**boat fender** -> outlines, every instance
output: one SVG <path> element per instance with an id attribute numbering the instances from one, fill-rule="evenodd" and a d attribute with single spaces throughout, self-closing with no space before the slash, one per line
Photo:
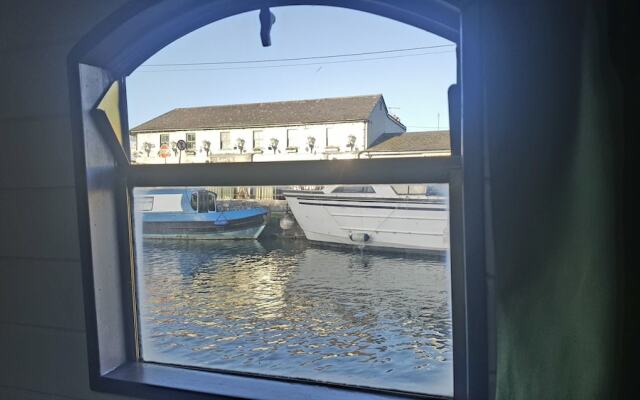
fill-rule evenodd
<path id="1" fill-rule="evenodd" d="M 288 230 L 294 227 L 295 222 L 292 217 L 288 214 L 286 214 L 280 221 L 280 226 L 282 230 Z"/>
<path id="2" fill-rule="evenodd" d="M 353 232 L 349 234 L 349 237 L 352 241 L 357 242 L 366 242 L 370 240 L 370 235 L 366 233 L 354 232 Z"/>

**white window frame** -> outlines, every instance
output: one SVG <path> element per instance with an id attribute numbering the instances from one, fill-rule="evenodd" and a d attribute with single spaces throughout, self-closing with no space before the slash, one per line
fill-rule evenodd
<path id="1" fill-rule="evenodd" d="M 140 358 L 135 295 L 131 216 L 132 188 L 136 186 L 224 186 L 407 183 L 449 183 L 450 203 L 454 373 L 454 399 L 488 398 L 491 376 L 495 371 L 488 332 L 487 301 L 487 276 L 484 245 L 484 136 L 482 116 L 482 91 L 479 64 L 481 60 L 477 36 L 480 10 L 479 2 L 472 0 L 458 6 L 435 0 L 412 2 L 349 0 L 311 0 L 303 3 L 345 7 L 375 13 L 428 30 L 457 42 L 460 32 L 465 32 L 465 40 L 459 48 L 459 88 L 453 98 L 461 99 L 464 112 L 457 121 L 453 112 L 452 131 L 458 130 L 465 139 L 462 147 L 460 136 L 452 135 L 452 156 L 424 158 L 275 162 L 260 163 L 259 168 L 253 163 L 159 165 L 136 165 L 128 162 L 129 143 L 116 144 L 92 119 L 92 113 L 98 101 L 115 80 L 120 83 L 122 131 L 127 132 L 125 77 L 153 54 L 180 36 L 206 24 L 267 5 L 272 7 L 294 4 L 285 0 L 240 0 L 230 3 L 223 0 L 214 0 L 207 2 L 161 2 L 134 7 L 125 6 L 104 21 L 75 46 L 69 57 L 69 77 L 72 103 L 78 218 L 83 277 L 89 376 L 92 390 L 151 398 L 218 398 L 222 396 L 276 399 L 298 397 L 358 399 L 403 397 L 401 393 L 378 390 L 367 390 L 333 384 L 321 385 L 293 379 L 278 379 L 149 363 Z"/>
<path id="2" fill-rule="evenodd" d="M 334 136 L 335 135 L 340 132 L 337 131 L 338 127 L 327 127 L 326 130 L 326 143 L 325 148 L 330 147 L 336 147 L 339 149 L 344 149 L 346 146 L 346 134 L 344 138 L 344 143 L 339 142 L 339 139 L 337 143 L 332 142 L 332 132 Z"/>
<path id="3" fill-rule="evenodd" d="M 253 149 L 257 149 L 258 148 L 262 150 L 264 150 L 265 132 L 264 130 L 252 130 Z M 259 138 L 259 143 L 257 142 L 256 138 Z"/>
<path id="4" fill-rule="evenodd" d="M 233 149 L 233 147 L 231 137 L 231 133 L 230 129 L 225 131 L 220 131 L 219 134 L 219 146 L 220 150 L 225 150 L 229 151 Z M 228 135 L 228 145 L 226 148 L 223 140 L 223 134 Z"/>
<path id="5" fill-rule="evenodd" d="M 160 133 L 159 136 L 159 142 L 158 149 L 162 144 L 167 143 L 165 144 L 170 144 L 170 134 L 166 133 Z M 163 142 L 163 137 L 166 137 L 167 139 L 167 140 Z"/>
<path id="6" fill-rule="evenodd" d="M 197 136 L 196 132 L 187 132 L 185 135 L 186 149 L 187 151 L 191 151 L 195 152 L 197 147 L 196 142 L 197 144 Z M 193 135 L 193 140 L 190 141 L 189 138 L 190 135 Z"/>
<path id="7" fill-rule="evenodd" d="M 296 128 L 292 128 L 290 129 L 286 129 L 286 149 L 291 148 L 298 147 L 296 143 L 301 130 Z"/>

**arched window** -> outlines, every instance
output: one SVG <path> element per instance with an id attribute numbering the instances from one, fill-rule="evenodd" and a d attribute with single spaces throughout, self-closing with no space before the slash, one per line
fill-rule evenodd
<path id="1" fill-rule="evenodd" d="M 164 122 L 171 131 L 185 130 L 186 145 L 177 158 L 168 150 L 162 165 L 145 165 L 130 149 L 127 101 L 127 77 L 152 55 L 189 32 L 232 16 L 254 11 L 262 44 L 271 44 L 271 8 L 292 4 L 288 1 L 217 1 L 160 2 L 138 6 L 126 6 L 92 31 L 74 49 L 69 59 L 75 120 L 74 129 L 78 200 L 87 313 L 89 371 L 93 389 L 124 394 L 137 393 L 150 398 L 168 397 L 197 398 L 220 396 L 257 398 L 365 398 L 376 395 L 388 398 L 416 395 L 425 398 L 486 398 L 491 374 L 488 350 L 482 216 L 482 132 L 477 113 L 481 93 L 472 81 L 475 58 L 473 39 L 459 36 L 461 31 L 473 36 L 477 11 L 475 2 L 462 6 L 456 2 L 436 1 L 410 2 L 353 0 L 310 1 L 305 4 L 342 7 L 378 15 L 437 34 L 455 43 L 458 54 L 458 83 L 449 90 L 451 143 L 449 156 L 416 157 L 414 148 L 408 157 L 360 159 L 358 154 L 387 138 L 400 136 L 406 128 L 378 97 L 370 109 L 385 113 L 386 118 L 365 117 L 362 130 L 353 128 L 360 105 L 344 100 L 328 111 L 324 102 L 289 104 L 278 112 L 283 116 L 292 115 L 280 135 L 262 112 L 281 106 L 249 106 L 233 111 L 244 114 L 242 127 L 232 120 L 220 120 L 213 126 L 171 126 L 174 120 Z M 142 225 L 135 220 L 133 189 L 139 187 L 249 187 L 248 193 L 284 193 L 288 206 L 283 212 L 324 210 L 331 218 L 318 217 L 317 227 L 332 219 L 340 229 L 350 230 L 344 238 L 366 238 L 352 245 L 366 248 L 386 231 L 379 226 L 395 218 L 444 220 L 438 239 L 450 266 L 448 314 L 451 326 L 452 362 L 441 387 L 414 388 L 409 385 L 386 386 L 380 381 L 367 382 L 344 371 L 332 375 L 317 369 L 316 376 L 297 375 L 302 369 L 277 369 L 278 361 L 266 370 L 257 363 L 243 368 L 229 367 L 237 354 L 218 356 L 218 364 L 201 365 L 177 359 L 167 360 L 158 352 L 148 351 L 144 317 L 148 304 L 140 301 L 148 287 L 139 279 Z M 253 207 L 214 213 L 211 228 L 196 235 L 225 235 L 231 227 L 260 235 L 268 212 Z M 438 208 L 419 198 L 399 199 L 390 185 L 421 185 L 433 183 L 448 186 L 448 206 Z M 387 186 L 380 199 L 349 199 L 350 203 L 325 202 L 323 185 L 369 188 Z M 247 283 L 262 282 L 270 291 L 258 295 L 285 297 L 288 287 L 280 285 L 269 269 L 256 270 Z M 197 154 L 196 137 L 220 144 L 198 164 L 182 164 L 184 149 Z M 368 311 L 341 310 L 361 321 L 374 325 L 396 311 L 390 306 L 388 314 L 369 315 Z M 256 322 L 275 311 L 253 307 L 258 303 L 240 305 L 253 317 L 251 330 L 262 329 Z M 330 232 L 307 227 L 297 218 L 306 238 L 322 242 Z M 131 143 L 145 142 L 144 135 L 168 135 L 143 123 Z M 432 234 L 416 230 L 423 225 L 404 226 L 402 222 L 392 229 L 401 230 L 411 239 Z M 323 335 L 322 314 L 317 315 L 318 326 L 305 326 L 318 337 Z M 344 357 L 366 357 L 362 354 L 339 350 L 341 341 L 331 342 Z M 314 151 L 304 151 L 308 136 L 319 137 Z M 363 335 L 368 348 L 375 349 L 379 337 Z M 241 135 L 248 135 L 240 151 L 230 151 Z M 207 210 L 216 212 L 216 197 L 209 192 Z M 179 111 L 182 119 L 200 120 L 189 110 Z M 474 131 L 462 143 L 461 125 Z M 330 113 L 321 127 L 313 118 Z M 308 272 L 322 274 L 320 261 Z M 249 333 L 227 331 L 228 338 Z M 421 349 L 413 343 L 405 343 L 415 351 L 417 355 Z M 459 99 L 463 98 L 465 114 L 460 114 Z M 209 254 L 218 254 L 230 250 L 225 247 Z M 377 195 L 378 190 L 354 192 Z M 202 136 L 200 132 L 209 130 L 213 137 Z M 358 225 L 368 218 L 376 223 Z M 189 310 L 175 318 L 190 317 Z M 337 127 L 335 117 L 345 115 Z M 383 299 L 397 305 L 391 295 Z M 284 216 L 279 227 L 289 225 Z M 241 353 L 249 363 L 251 353 Z M 252 145 L 269 151 L 253 151 Z M 215 342 L 207 349 L 215 354 Z M 272 190 L 254 190 L 268 185 Z M 258 115 L 262 120 L 247 120 Z"/>

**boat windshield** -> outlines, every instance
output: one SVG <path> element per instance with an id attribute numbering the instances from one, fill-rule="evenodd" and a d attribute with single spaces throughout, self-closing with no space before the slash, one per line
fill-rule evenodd
<path id="1" fill-rule="evenodd" d="M 375 193 L 375 191 L 372 186 L 339 186 L 333 190 L 332 193 Z"/>
<path id="2" fill-rule="evenodd" d="M 425 195 L 427 192 L 427 185 L 423 184 L 399 184 L 395 185 L 391 185 L 392 188 L 397 195 Z"/>
<path id="3" fill-rule="evenodd" d="M 207 205 L 208 211 L 216 212 L 216 194 L 212 192 L 207 192 Z"/>
<path id="4" fill-rule="evenodd" d="M 213 192 L 205 190 L 201 190 L 199 191 L 195 191 L 191 193 L 190 202 L 191 207 L 194 211 L 201 212 L 216 212 L 216 199 L 217 195 Z"/>
<path id="5" fill-rule="evenodd" d="M 136 202 L 136 211 L 152 211 L 153 209 L 154 198 L 151 196 L 141 196 Z"/>

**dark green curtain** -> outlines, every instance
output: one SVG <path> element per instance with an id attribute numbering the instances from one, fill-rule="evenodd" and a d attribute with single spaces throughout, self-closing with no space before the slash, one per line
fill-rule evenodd
<path id="1" fill-rule="evenodd" d="M 616 237 L 618 141 L 621 130 L 621 85 L 610 59 L 605 2 L 560 2 L 542 1 L 520 2 L 489 1 L 483 5 L 482 20 L 485 90 L 485 115 L 488 165 L 490 170 L 491 218 L 493 229 L 496 278 L 497 379 L 496 394 L 497 399 L 610 399 L 619 396 L 616 372 L 619 325 L 618 293 L 621 263 Z"/>

